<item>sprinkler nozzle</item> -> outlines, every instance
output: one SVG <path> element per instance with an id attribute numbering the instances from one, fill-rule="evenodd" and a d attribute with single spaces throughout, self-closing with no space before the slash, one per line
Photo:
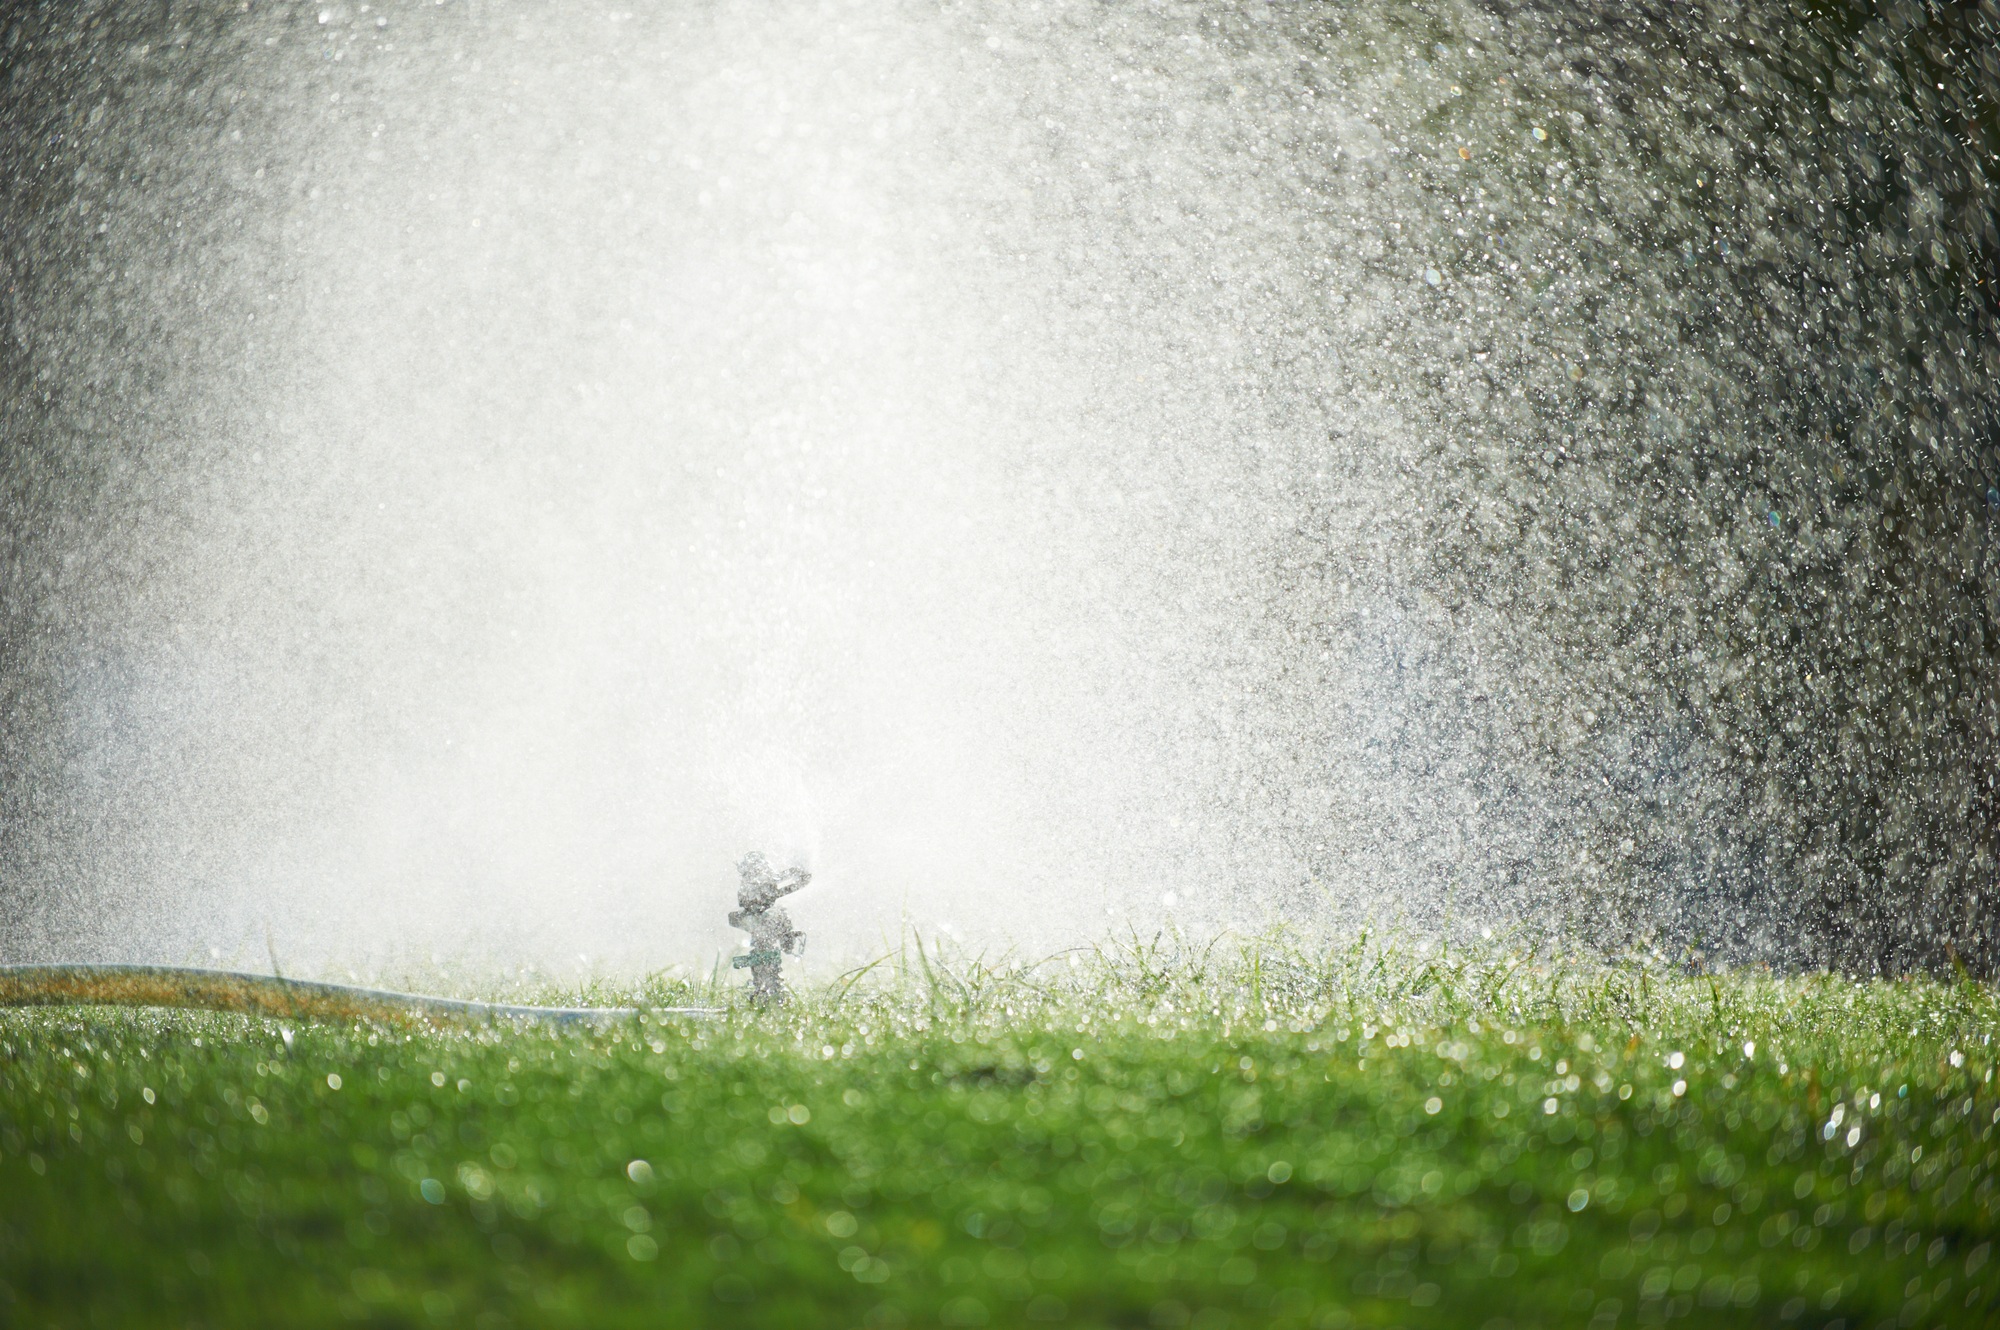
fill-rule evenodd
<path id="1" fill-rule="evenodd" d="M 751 970 L 750 992 L 760 1003 L 780 1003 L 786 998 L 781 973 L 783 954 L 802 955 L 806 935 L 792 928 L 787 912 L 774 906 L 777 900 L 806 886 L 812 877 L 808 871 L 794 866 L 781 874 L 774 873 L 765 854 L 753 850 L 739 862 L 738 908 L 728 916 L 730 926 L 748 931 L 751 951 L 732 959 L 732 968 Z"/>

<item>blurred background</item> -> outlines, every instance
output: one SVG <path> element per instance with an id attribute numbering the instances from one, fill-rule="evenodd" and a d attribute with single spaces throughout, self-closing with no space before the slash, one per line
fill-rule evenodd
<path id="1" fill-rule="evenodd" d="M 878 951 L 909 929 L 1033 957 L 1115 932 L 1274 927 L 1331 935 L 1370 920 L 1430 937 L 1502 931 L 1721 962 L 1886 971 L 2000 964 L 2000 324 L 1994 182 L 2000 174 L 2000 11 L 1981 5 L 696 3 L 64 1 L 0 8 L 0 960 L 162 960 L 365 976 L 706 970 L 729 949 L 736 858 L 753 847 L 816 873 L 791 909 L 821 969 Z"/>

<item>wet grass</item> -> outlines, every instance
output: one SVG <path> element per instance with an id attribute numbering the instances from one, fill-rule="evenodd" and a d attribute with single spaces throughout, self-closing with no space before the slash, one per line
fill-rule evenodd
<path id="1" fill-rule="evenodd" d="M 1659 966 L 1422 951 L 1362 941 L 1332 951 L 1277 943 L 1125 946 L 1023 967 L 940 955 L 917 944 L 773 1012 L 734 1008 L 712 1022 L 650 1017 L 598 1032 L 520 1028 L 446 1034 L 97 1009 L 0 1014 L 0 1319 L 7 1325 L 916 1326 L 1849 1326 L 1986 1325 L 1996 1319 L 1994 990 L 1968 982 L 1854 983 L 1830 977 L 1692 976 Z M 662 980 L 641 991 L 584 994 L 670 1004 L 728 995 Z"/>

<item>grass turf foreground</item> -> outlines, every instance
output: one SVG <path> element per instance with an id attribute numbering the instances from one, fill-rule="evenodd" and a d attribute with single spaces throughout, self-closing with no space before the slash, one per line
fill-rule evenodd
<path id="1" fill-rule="evenodd" d="M 0 1014 L 0 1322 L 8 1325 L 759 1326 L 1505 1327 L 1993 1325 L 1996 1314 L 1994 992 L 1983 985 L 1679 974 L 1657 968 L 1418 953 L 1366 944 L 1334 956 L 1257 944 L 1223 959 L 1140 947 L 1041 970 L 942 963 L 928 954 L 767 1013 L 738 1009 L 711 1023 L 647 1017 L 604 1031 L 522 1028 L 446 1033 L 88 1009 Z M 665 1005 L 706 995 L 662 982 L 638 997 Z"/>

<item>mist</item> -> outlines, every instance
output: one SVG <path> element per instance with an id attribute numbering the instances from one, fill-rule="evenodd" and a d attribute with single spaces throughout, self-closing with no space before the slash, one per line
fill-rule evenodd
<path id="1" fill-rule="evenodd" d="M 157 4 L 25 11 L 9 28 L 8 397 L 4 959 L 160 959 L 326 972 L 706 970 L 726 950 L 735 860 L 754 847 L 815 874 L 793 907 L 817 969 L 864 957 L 909 930 L 1033 956 L 1114 933 L 1390 924 L 1426 935 L 1578 921 L 1607 945 L 1704 945 L 1743 959 L 1823 955 L 1781 933 L 1784 906 L 1808 899 L 1840 939 L 1903 879 L 1793 829 L 1853 801 L 1814 774 L 1850 746 L 1824 721 L 1778 756 L 1795 696 L 1839 710 L 1810 642 L 1885 640 L 1960 737 L 1913 731 L 1869 797 L 1958 813 L 1956 859 L 1921 824 L 1853 832 L 1905 855 L 1937 905 L 1911 927 L 1968 955 L 1991 930 L 1994 589 L 1991 304 L 1964 305 L 1960 378 L 1929 376 L 1938 487 L 1894 482 L 1905 444 L 1731 405 L 1820 401 L 1781 355 L 1737 354 L 1787 319 L 1763 271 L 1827 251 L 1790 203 L 1832 198 L 1818 177 L 1715 172 L 1704 153 L 1769 147 L 1756 109 L 1711 104 L 1682 159 L 1649 150 L 1670 103 L 1629 97 L 1696 79 L 1674 52 L 1777 45 L 1764 110 L 1855 49 L 1799 25 L 1445 6 L 1423 12 L 1191 5 Z M 1892 511 L 1918 510 L 1912 558 L 1950 571 L 1955 620 L 1861 576 L 1850 607 L 1902 596 L 1909 622 L 1959 622 L 1954 666 L 1795 596 L 1784 634 L 1731 636 L 1742 584 L 1797 585 L 1793 564 L 1842 529 L 1841 568 L 1898 567 Z M 1844 288 L 1861 317 L 1800 340 L 1794 359 L 1865 377 L 1881 420 L 1902 400 L 1873 357 L 1930 293 L 1992 266 L 1991 209 L 1909 173 L 1941 256 L 1920 279 L 1856 267 Z M 1749 660 L 1792 671 L 1717 726 Z M 1863 492 L 1811 508 L 1800 487 L 1836 472 Z M 1735 252 L 1704 208 L 1755 207 Z M 1948 159 L 1947 106 L 1907 131 Z M 1909 115 L 1903 74 L 1865 115 Z M 1958 782 L 1932 796 L 1898 784 L 1907 768 Z M 1727 522 L 1676 545 L 1695 511 Z M 1596 43 L 1580 81 L 1563 41 Z M 1966 90 L 2000 77 L 1961 59 Z"/>

